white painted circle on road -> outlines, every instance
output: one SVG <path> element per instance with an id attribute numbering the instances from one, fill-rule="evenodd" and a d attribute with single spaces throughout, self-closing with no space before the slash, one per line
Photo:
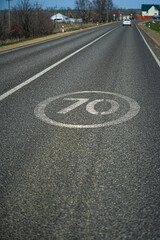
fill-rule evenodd
<path id="1" fill-rule="evenodd" d="M 48 124 L 57 126 L 61 127 L 74 128 L 91 128 L 106 127 L 119 124 L 127 121 L 131 119 L 137 115 L 140 109 L 140 107 L 138 103 L 133 99 L 116 93 L 99 91 L 79 91 L 81 92 L 76 92 L 64 94 L 62 94 L 58 96 L 49 98 L 46 100 L 38 104 L 35 109 L 34 112 L 36 116 L 37 117 L 43 121 Z M 74 101 L 74 104 L 71 105 L 65 108 L 58 112 L 58 114 L 64 114 L 64 115 L 72 111 L 72 112 L 81 105 L 86 105 L 86 112 L 96 116 L 99 114 L 103 116 L 115 113 L 119 108 L 119 103 L 117 103 L 117 101 L 110 99 L 100 99 L 98 98 L 94 100 L 90 101 L 90 99 L 88 98 L 75 98 L 71 97 L 67 98 L 66 97 L 75 95 L 92 94 L 94 94 L 93 93 L 98 95 L 101 94 L 106 95 L 104 96 L 110 95 L 108 96 L 119 98 L 126 102 L 129 106 L 129 110 L 122 116 L 121 116 L 116 119 L 107 121 L 102 123 L 90 124 L 73 124 L 61 122 L 59 122 L 55 120 L 48 117 L 45 112 L 46 107 L 50 104 L 55 102 L 57 100 L 61 99 L 61 98 L 66 101 Z M 99 112 L 95 109 L 95 105 L 100 103 L 103 102 L 108 102 L 111 106 L 111 108 L 107 111 Z M 65 117 L 64 116 L 64 121 L 65 121 Z"/>

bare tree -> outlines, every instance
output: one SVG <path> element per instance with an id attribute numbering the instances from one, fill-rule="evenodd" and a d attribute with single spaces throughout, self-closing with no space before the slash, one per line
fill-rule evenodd
<path id="1" fill-rule="evenodd" d="M 104 21 L 104 17 L 106 4 L 106 0 L 93 0 L 93 5 L 96 11 L 98 16 L 97 20 L 100 22 Z"/>
<path id="2" fill-rule="evenodd" d="M 9 33 L 8 22 L 8 17 L 7 12 L 8 11 L 4 10 L 2 12 L 1 10 L 0 17 L 0 40 L 4 40 L 8 37 Z"/>
<path id="3" fill-rule="evenodd" d="M 113 4 L 112 0 L 93 0 L 93 5 L 95 10 L 96 10 L 98 17 L 97 15 L 97 19 L 99 22 L 103 22 L 107 20 L 108 22 L 109 18 L 109 10 L 113 8 Z"/>
<path id="4" fill-rule="evenodd" d="M 107 23 L 109 20 L 109 14 L 110 10 L 112 10 L 114 5 L 113 4 L 112 0 L 106 0 L 106 4 L 107 18 Z"/>
<path id="5" fill-rule="evenodd" d="M 13 13 L 15 21 L 15 22 L 18 26 L 19 30 L 19 35 L 22 35 L 19 37 L 25 36 L 26 38 L 30 36 L 32 22 L 33 8 L 29 1 L 30 0 L 20 0 L 17 5 L 17 6 L 13 8 Z"/>
<path id="6" fill-rule="evenodd" d="M 88 0 L 76 0 L 75 3 L 75 7 L 78 11 L 79 12 L 79 16 L 84 20 L 82 21 L 87 21 L 89 20 L 91 15 L 92 3 Z"/>
<path id="7" fill-rule="evenodd" d="M 13 8 L 13 17 L 14 21 L 12 24 L 12 34 L 13 34 L 20 38 L 25 37 L 25 38 L 43 35 L 52 33 L 53 29 L 53 25 L 48 14 L 43 10 L 41 8 L 38 4 L 34 5 L 31 4 L 29 0 L 20 0 L 17 5 L 17 6 Z"/>

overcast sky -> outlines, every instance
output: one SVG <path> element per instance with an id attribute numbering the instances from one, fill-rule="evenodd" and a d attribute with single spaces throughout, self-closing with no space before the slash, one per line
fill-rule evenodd
<path id="1" fill-rule="evenodd" d="M 117 6 L 115 7 L 122 8 L 126 8 L 126 9 L 130 8 L 139 9 L 141 8 L 141 4 L 160 4 L 160 0 L 113 0 L 113 3 Z M 68 7 L 73 8 L 75 7 L 75 0 L 30 0 L 31 3 L 33 3 L 37 2 L 42 5 L 43 8 L 52 7 L 53 7 L 57 6 L 58 9 L 63 7 L 66 8 Z M 8 5 L 7 0 L 0 0 L 0 10 L 5 9 L 7 9 Z M 19 1 L 17 0 L 10 0 L 11 7 L 13 7 Z"/>

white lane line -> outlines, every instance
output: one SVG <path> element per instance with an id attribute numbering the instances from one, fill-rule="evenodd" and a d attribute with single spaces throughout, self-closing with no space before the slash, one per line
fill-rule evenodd
<path id="1" fill-rule="evenodd" d="M 43 75 L 57 66 L 70 58 L 80 52 L 86 48 L 90 46 L 96 42 L 118 28 L 119 27 L 117 27 L 113 29 L 99 37 L 93 41 L 89 43 L 81 48 L 70 54 L 56 63 L 45 69 L 32 77 L 20 84 L 8 91 L 0 96 L 0 101 L 1 101 L 9 96 L 20 89 L 27 85 L 38 78 Z"/>
<path id="2" fill-rule="evenodd" d="M 143 35 L 137 26 L 136 24 L 136 27 L 140 34 L 145 43 L 150 51 L 152 55 L 156 61 L 159 67 L 160 67 L 160 62 L 156 55 L 155 54 L 152 50 L 149 45 L 145 39 Z"/>

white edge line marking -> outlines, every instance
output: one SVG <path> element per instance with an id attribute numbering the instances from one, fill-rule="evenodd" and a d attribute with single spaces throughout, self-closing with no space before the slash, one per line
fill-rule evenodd
<path id="1" fill-rule="evenodd" d="M 83 50 L 96 42 L 102 38 L 118 28 L 119 27 L 117 27 L 113 29 L 99 37 L 93 41 L 89 43 L 81 48 L 70 54 L 56 63 L 47 68 L 30 78 L 24 82 L 18 85 L 5 93 L 0 96 L 0 101 L 1 101 L 9 96 L 20 89 L 27 85 L 38 78 L 46 73 L 57 66 L 70 58 Z"/>
<path id="2" fill-rule="evenodd" d="M 152 50 L 147 42 L 144 37 L 140 30 L 137 26 L 136 24 L 136 27 L 140 34 L 145 43 L 153 56 L 157 63 L 160 68 L 160 62 L 156 55 L 155 54 Z"/>

